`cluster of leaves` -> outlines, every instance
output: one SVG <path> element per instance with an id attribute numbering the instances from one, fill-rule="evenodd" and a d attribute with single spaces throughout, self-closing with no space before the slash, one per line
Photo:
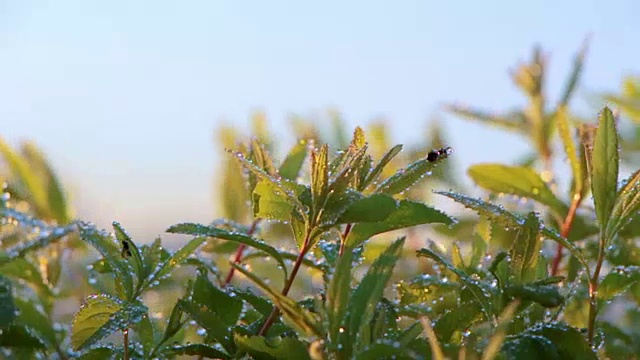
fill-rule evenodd
<path id="1" fill-rule="evenodd" d="M 430 145 L 402 152 L 402 145 L 388 146 L 384 126 L 375 123 L 367 135 L 358 127 L 349 138 L 338 116 L 334 116 L 334 139 L 327 138 L 309 123 L 295 122 L 300 140 L 277 162 L 275 143 L 261 115 L 255 118 L 255 137 L 239 144 L 229 128 L 220 131 L 229 154 L 224 167 L 222 205 L 226 218 L 209 224 L 181 223 L 167 228 L 168 233 L 188 235 L 189 240 L 175 251 L 164 249 L 159 238 L 147 245 L 134 241 L 117 221 L 110 234 L 86 222 L 72 220 L 66 195 L 45 159 L 30 145 L 18 154 L 0 140 L 0 148 L 10 171 L 0 204 L 1 225 L 0 276 L 0 346 L 2 354 L 13 358 L 148 359 L 194 356 L 221 359 L 443 359 L 598 358 L 637 358 L 640 330 L 633 319 L 640 319 L 640 258 L 636 257 L 640 225 L 640 169 L 619 184 L 619 172 L 632 158 L 619 157 L 619 143 L 633 143 L 634 139 L 621 139 L 613 113 L 605 107 L 593 126 L 569 114 L 569 103 L 579 78 L 585 51 L 580 52 L 559 104 L 549 112 L 544 97 L 544 59 L 537 49 L 530 64 L 522 64 L 512 77 L 531 101 L 527 108 L 499 116 L 461 106 L 450 107 L 454 112 L 493 126 L 518 132 L 529 139 L 535 152 L 519 165 L 476 164 L 466 172 L 477 185 L 490 194 L 487 200 L 474 196 L 451 176 L 450 151 L 440 131 L 433 131 Z M 566 197 L 561 195 L 552 172 L 556 133 L 563 147 L 572 174 Z M 435 195 L 473 210 L 455 219 L 425 203 Z M 424 224 L 442 242 L 424 246 L 415 229 Z M 458 191 L 425 192 L 426 176 Z M 88 260 L 86 245 L 99 252 L 98 260 Z M 80 254 L 81 261 L 64 261 L 72 254 Z M 60 308 L 64 302 L 72 302 L 71 312 Z M 160 309 L 151 299 L 162 297 Z"/>

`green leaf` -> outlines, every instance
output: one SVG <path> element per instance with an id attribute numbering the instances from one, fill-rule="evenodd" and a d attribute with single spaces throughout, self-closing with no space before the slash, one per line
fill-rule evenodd
<path id="1" fill-rule="evenodd" d="M 131 299 L 134 294 L 133 278 L 132 277 L 133 269 L 127 260 L 123 258 L 120 248 L 117 245 L 112 236 L 102 231 L 97 230 L 94 226 L 84 222 L 78 222 L 78 227 L 80 231 L 80 237 L 85 241 L 91 244 L 105 259 L 114 271 L 117 283 L 121 285 L 124 293 L 122 294 L 125 299 Z"/>
<path id="2" fill-rule="evenodd" d="M 47 285 L 42 277 L 40 270 L 35 265 L 24 258 L 19 258 L 0 266 L 0 272 L 5 276 L 10 277 L 24 281 L 32 286 L 36 290 L 48 295 L 52 295 L 51 289 Z"/>
<path id="3" fill-rule="evenodd" d="M 185 345 L 177 345 L 166 348 L 163 350 L 163 354 L 170 356 L 181 355 L 198 356 L 215 359 L 230 359 L 231 357 L 227 354 L 211 346 L 203 344 L 189 344 Z"/>
<path id="4" fill-rule="evenodd" d="M 561 322 L 545 323 L 528 331 L 535 335 L 540 335 L 550 340 L 555 345 L 560 359 L 572 359 L 597 360 L 596 355 L 580 330 L 569 326 Z"/>
<path id="5" fill-rule="evenodd" d="M 599 301 L 608 301 L 617 296 L 623 293 L 633 285 L 640 281 L 640 267 L 636 266 L 625 266 L 623 267 L 616 267 L 603 278 L 599 286 L 597 296 Z"/>
<path id="6" fill-rule="evenodd" d="M 225 350 L 230 353 L 233 353 L 236 349 L 231 337 L 231 330 L 218 315 L 205 306 L 203 306 L 195 302 L 182 299 L 179 303 L 183 311 L 187 314 L 199 325 L 207 331 L 207 338 L 215 340 L 220 343 Z"/>
<path id="7" fill-rule="evenodd" d="M 254 209 L 254 217 L 261 219 L 265 219 L 281 221 L 288 221 L 292 215 L 295 208 L 286 195 L 282 193 L 271 183 L 264 181 L 260 181 L 256 186 L 253 193 Z"/>
<path id="8" fill-rule="evenodd" d="M 201 272 L 196 279 L 192 297 L 192 301 L 204 307 L 218 315 L 224 324 L 229 327 L 235 325 L 242 311 L 242 302 L 240 299 L 231 296 L 225 292 L 217 288 L 210 282 L 205 274 Z"/>
<path id="9" fill-rule="evenodd" d="M 474 280 L 461 270 L 456 268 L 448 261 L 429 249 L 424 248 L 417 251 L 417 255 L 430 258 L 443 265 L 457 276 L 460 280 L 471 292 L 474 298 L 481 307 L 484 314 L 489 321 L 493 322 L 495 316 L 490 297 L 486 290 L 482 288 L 482 287 L 478 281 Z"/>
<path id="10" fill-rule="evenodd" d="M 503 343 L 501 351 L 502 354 L 506 360 L 536 360 L 540 359 L 553 360 L 562 360 L 555 346 L 552 341 L 542 336 L 529 334 L 525 334 L 509 339 Z"/>
<path id="11" fill-rule="evenodd" d="M 330 339 L 334 343 L 338 343 L 340 329 L 344 324 L 346 315 L 348 308 L 351 289 L 351 272 L 353 256 L 353 251 L 345 251 L 343 255 L 338 258 L 327 291 L 327 304 L 328 330 Z M 345 345 L 350 346 L 350 344 Z"/>
<path id="12" fill-rule="evenodd" d="M 309 143 L 305 140 L 300 140 L 289 152 L 287 156 L 281 165 L 278 172 L 282 178 L 290 180 L 295 181 L 299 175 L 300 171 L 309 151 Z"/>
<path id="13" fill-rule="evenodd" d="M 349 302 L 348 308 L 350 313 L 347 323 L 347 328 L 344 336 L 340 340 L 344 350 L 350 350 L 351 346 L 356 354 L 362 351 L 370 344 L 372 340 L 366 336 L 366 328 L 370 326 L 371 321 L 375 314 L 377 306 L 380 301 L 397 261 L 401 254 L 405 239 L 406 238 L 402 237 L 393 243 L 375 260 L 354 291 Z M 347 300 L 344 296 L 342 300 Z M 346 357 L 350 356 L 347 352 Z"/>
<path id="14" fill-rule="evenodd" d="M 246 352 L 255 359 L 310 359 L 307 349 L 307 345 L 301 341 L 297 339 L 289 337 L 279 338 L 281 337 L 267 339 L 261 336 L 244 336 L 236 333 L 234 337 L 237 344 L 240 349 Z"/>
<path id="15" fill-rule="evenodd" d="M 87 341 L 92 338 L 102 326 L 110 322 L 116 312 L 122 309 L 122 304 L 117 299 L 105 294 L 91 295 L 86 299 L 79 311 L 75 314 L 72 326 L 72 332 L 71 339 L 73 347 L 77 350 L 93 344 Z M 109 334 L 103 334 L 104 337 Z M 100 339 L 98 337 L 94 342 Z"/>
<path id="16" fill-rule="evenodd" d="M 561 305 L 565 298 L 560 293 L 558 287 L 554 285 L 526 284 L 524 285 L 511 285 L 506 287 L 505 294 L 508 297 L 520 299 L 526 301 L 532 301 L 538 303 L 544 307 L 551 308 Z"/>
<path id="17" fill-rule="evenodd" d="M 156 272 L 152 274 L 148 282 L 151 283 L 157 279 L 160 279 L 169 274 L 177 267 L 186 261 L 186 259 L 194 253 L 207 239 L 203 235 L 198 237 L 194 238 L 173 254 L 161 264 Z M 167 232 L 172 232 L 168 230 Z"/>
<path id="18" fill-rule="evenodd" d="M 519 227 L 523 225 L 525 221 L 524 217 L 518 214 L 510 212 L 501 206 L 486 202 L 480 199 L 469 197 L 465 195 L 457 193 L 444 191 L 436 191 L 435 193 L 446 196 L 497 223 L 507 228 L 515 227 Z M 572 255 L 576 257 L 585 268 L 589 268 L 588 264 L 580 251 L 572 244 L 553 230 L 546 227 L 542 226 L 540 233 L 549 239 L 563 245 L 563 247 L 569 250 Z"/>
<path id="19" fill-rule="evenodd" d="M 256 175 L 257 179 L 265 181 L 274 187 L 280 194 L 285 195 L 289 202 L 294 205 L 297 210 L 304 214 L 304 205 L 299 201 L 298 196 L 301 191 L 300 186 L 296 183 L 283 178 L 277 179 L 266 172 L 255 164 L 245 158 L 244 153 L 229 151 L 240 163 L 240 164 L 252 173 Z"/>
<path id="20" fill-rule="evenodd" d="M 611 239 L 622 230 L 630 224 L 640 211 L 640 169 L 633 173 L 622 183 L 624 184 L 618 192 L 609 222 L 606 230 L 607 238 Z"/>
<path id="21" fill-rule="evenodd" d="M 116 237 L 120 242 L 123 247 L 122 253 L 126 258 L 130 252 L 132 265 L 135 270 L 136 275 L 139 283 L 143 282 L 149 274 L 146 274 L 141 253 L 137 246 L 119 223 L 115 221 L 112 223 Z"/>
<path id="22" fill-rule="evenodd" d="M 237 232 L 230 232 L 219 228 L 191 223 L 184 223 L 171 226 L 166 232 L 181 234 L 210 237 L 222 239 L 237 243 L 243 244 L 266 253 L 274 258 L 282 269 L 284 274 L 284 278 L 286 279 L 288 275 L 284 261 L 277 250 L 264 242 L 260 240 L 257 240 L 248 235 Z"/>
<path id="23" fill-rule="evenodd" d="M 7 327 L 12 323 L 16 316 L 16 310 L 13 298 L 12 289 L 12 285 L 10 281 L 5 276 L 0 275 L 0 329 L 3 329 Z"/>
<path id="24" fill-rule="evenodd" d="M 398 229 L 430 223 L 437 223 L 450 224 L 454 221 L 450 217 L 443 213 L 422 203 L 405 200 L 398 201 L 398 206 L 384 221 L 374 222 L 364 222 L 355 224 L 346 240 L 347 247 L 353 248 L 357 246 L 365 240 L 374 235 Z"/>
<path id="25" fill-rule="evenodd" d="M 263 291 L 276 305 L 279 308 L 285 319 L 295 326 L 300 332 L 310 336 L 322 337 L 323 332 L 318 319 L 311 313 L 303 308 L 294 301 L 271 288 L 255 275 L 246 270 L 242 267 L 234 263 L 230 264 L 244 275 Z"/>
<path id="26" fill-rule="evenodd" d="M 79 356 L 74 359 L 76 360 L 113 360 L 115 357 L 115 349 L 111 347 L 103 346 L 105 347 L 96 347 L 84 352 Z"/>
<path id="27" fill-rule="evenodd" d="M 30 330 L 32 334 L 37 336 L 42 342 L 48 346 L 55 346 L 57 343 L 57 336 L 56 332 L 52 326 L 52 322 L 47 315 L 42 312 L 40 304 L 36 304 L 33 300 L 28 300 L 18 297 L 14 299 L 17 311 L 19 312 L 19 315 L 15 322 L 15 324 L 22 326 Z"/>
<path id="28" fill-rule="evenodd" d="M 531 211 L 520 229 L 510 251 L 511 259 L 510 268 L 511 276 L 515 276 L 516 282 L 530 282 L 535 278 L 542 241 L 539 234 L 541 222 L 537 214 Z"/>
<path id="29" fill-rule="evenodd" d="M 237 296 L 249 304 L 257 311 L 261 314 L 266 317 L 273 311 L 273 305 L 267 299 L 257 295 L 253 294 L 249 289 L 245 290 L 235 288 L 231 291 Z"/>
<path id="30" fill-rule="evenodd" d="M 591 172 L 591 184 L 597 218 L 602 230 L 606 229 L 616 198 L 618 173 L 619 167 L 618 140 L 617 131 L 615 125 L 615 120 L 611 111 L 608 107 L 605 107 L 600 114 L 594 142 L 593 152 L 590 164 Z"/>
<path id="31" fill-rule="evenodd" d="M 385 194 L 374 194 L 368 197 L 364 197 L 352 203 L 342 214 L 337 221 L 338 224 L 348 223 L 377 222 L 384 221 L 392 213 L 397 209 L 398 205 L 397 201 L 390 196 Z"/>
<path id="32" fill-rule="evenodd" d="M 155 338 L 153 325 L 152 324 L 148 313 L 143 313 L 141 320 L 133 325 L 134 330 L 137 335 L 138 339 L 142 346 L 146 355 L 150 354 L 154 346 Z"/>
<path id="33" fill-rule="evenodd" d="M 361 185 L 359 190 L 364 190 L 369 184 L 377 182 L 378 178 L 383 172 L 386 166 L 399 154 L 403 147 L 402 145 L 396 145 L 389 150 L 382 158 L 376 166 L 368 175 L 365 181 Z"/>
<path id="34" fill-rule="evenodd" d="M 526 167 L 521 167 L 509 166 L 498 164 L 478 164 L 470 166 L 467 172 L 476 184 L 490 191 L 498 193 L 505 193 L 533 199 L 543 204 L 550 206 L 556 213 L 564 215 L 567 210 L 566 205 L 555 196 L 537 173 L 533 169 Z"/>
<path id="35" fill-rule="evenodd" d="M 434 325 L 434 329 L 437 334 L 439 339 L 444 342 L 450 342 L 455 333 L 461 333 L 477 322 L 481 321 L 483 317 L 482 312 L 482 307 L 475 301 L 468 301 L 459 304 L 455 304 L 455 307 L 447 309 L 438 319 Z"/>
<path id="36" fill-rule="evenodd" d="M 437 165 L 438 161 L 430 161 L 425 157 L 409 165 L 404 169 L 400 170 L 380 184 L 374 192 L 392 195 L 400 193 L 412 186 L 420 180 L 432 170 Z"/>
<path id="37" fill-rule="evenodd" d="M 166 327 L 162 338 L 161 343 L 163 343 L 175 335 L 182 327 L 184 323 L 182 319 L 183 315 L 183 311 L 180 302 L 177 302 L 174 306 L 169 317 L 169 320 Z"/>
<path id="38" fill-rule="evenodd" d="M 30 329 L 24 326 L 15 325 L 11 325 L 8 327 L 1 330 L 0 337 L 0 348 L 11 348 L 28 349 L 32 351 L 36 349 L 45 349 L 46 346 L 39 337 L 34 334 Z M 34 357 L 24 357 L 29 359 Z"/>

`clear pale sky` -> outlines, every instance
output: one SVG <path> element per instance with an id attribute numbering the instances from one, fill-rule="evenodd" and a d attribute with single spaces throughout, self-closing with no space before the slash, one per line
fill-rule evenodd
<path id="1" fill-rule="evenodd" d="M 617 89 L 623 75 L 640 72 L 640 1 L 326 1 L 123 1 L 0 0 L 0 135 L 15 145 L 26 139 L 33 140 L 45 150 L 68 185 L 80 216 L 104 226 L 117 219 L 136 236 L 153 237 L 177 221 L 210 221 L 215 215 L 212 184 L 218 157 L 213 134 L 216 124 L 224 120 L 245 129 L 252 109 L 265 109 L 274 130 L 285 128 L 287 113 L 309 114 L 333 107 L 340 109 L 350 126 L 364 125 L 381 115 L 393 121 L 393 137 L 399 144 L 420 141 L 427 119 L 437 116 L 444 120 L 461 167 L 480 161 L 508 161 L 527 148 L 518 140 L 442 114 L 441 103 L 459 101 L 499 111 L 523 103 L 506 72 L 530 56 L 533 44 L 540 43 L 549 55 L 549 94 L 557 95 L 576 51 L 589 33 L 592 41 L 579 95 L 573 104 L 587 114 L 596 110 L 584 100 L 593 91 Z"/>

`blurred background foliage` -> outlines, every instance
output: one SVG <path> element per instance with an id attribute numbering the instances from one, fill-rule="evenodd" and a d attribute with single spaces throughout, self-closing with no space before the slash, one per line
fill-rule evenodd
<path id="1" fill-rule="evenodd" d="M 427 177 L 400 196 L 432 204 L 438 199 L 441 208 L 459 219 L 454 226 L 415 227 L 403 232 L 394 232 L 378 236 L 366 245 L 363 270 L 397 235 L 406 234 L 405 256 L 395 269 L 393 282 L 398 285 L 390 290 L 387 297 L 410 296 L 412 289 L 423 289 L 414 274 L 438 274 L 430 260 L 411 256 L 415 251 L 430 243 L 445 254 L 460 251 L 462 263 L 471 264 L 480 249 L 484 263 L 501 250 L 508 250 L 514 239 L 513 232 L 452 204 L 431 193 L 435 189 L 475 194 L 521 213 L 533 210 L 542 212 L 545 221 L 560 232 L 564 215 L 528 199 L 467 186 L 457 175 L 455 148 L 465 145 L 448 142 L 447 125 L 436 119 L 415 130 L 424 134 L 420 142 L 407 145 L 385 170 L 385 178 L 427 154 L 430 150 L 451 146 L 454 152 Z M 566 117 L 572 137 L 587 139 L 592 131 L 595 117 L 583 118 L 572 112 L 571 102 L 578 86 L 587 51 L 586 44 L 578 51 L 559 98 L 551 100 L 547 95 L 546 75 L 549 65 L 541 48 L 534 48 L 529 62 L 518 64 L 510 73 L 511 78 L 528 102 L 523 108 L 490 110 L 456 104 L 445 105 L 445 111 L 461 119 L 478 122 L 490 127 L 515 134 L 529 143 L 530 149 L 516 165 L 527 167 L 538 173 L 562 202 L 562 209 L 568 209 L 574 196 L 577 179 L 567 176 L 569 167 L 557 130 L 559 117 Z M 47 246 L 25 254 L 25 258 L 0 265 L 0 274 L 12 280 L 14 291 L 28 300 L 19 304 L 22 322 L 34 324 L 42 320 L 53 325 L 41 330 L 51 346 L 59 350 L 68 347 L 68 323 L 83 298 L 97 289 L 115 286 L 91 280 L 101 267 L 88 257 L 86 246 L 73 234 L 61 237 Z M 67 225 L 76 217 L 64 186 L 37 146 L 28 142 L 14 149 L 0 138 L 2 161 L 0 180 L 4 187 L 4 201 L 39 220 L 23 219 L 33 231 L 27 232 L 16 221 L 4 221 L 0 226 L 0 245 L 6 252 L 38 238 L 50 227 Z M 253 218 L 246 171 L 230 156 L 225 156 L 215 169 L 213 204 L 221 210 L 223 219 L 211 223 L 246 232 L 251 229 L 268 243 L 291 251 L 291 258 L 295 258 L 294 249 L 286 249 L 286 245 L 295 243 L 288 227 L 280 223 L 259 221 Z M 640 285 L 636 283 L 631 291 L 616 299 L 602 319 L 602 336 L 609 338 L 602 350 L 612 358 L 636 358 L 640 350 Z M 618 92 L 600 94 L 601 98 L 614 105 L 619 111 L 618 124 L 621 137 L 622 168 L 636 170 L 640 164 L 640 76 L 622 78 Z M 251 133 L 240 133 L 231 122 L 214 130 L 215 149 L 221 153 L 226 149 L 250 150 L 254 138 L 276 159 L 285 159 L 287 147 L 280 139 L 282 128 L 274 133 L 264 112 L 257 112 L 251 116 Z M 332 110 L 315 120 L 291 116 L 289 130 L 303 148 L 329 144 L 331 149 L 346 149 L 353 134 L 338 111 Z M 579 265 L 573 258 L 562 261 L 569 279 L 564 286 L 568 297 L 561 319 L 576 327 L 586 327 L 588 297 L 584 286 L 577 286 Z M 610 248 L 608 267 L 640 266 L 640 217 L 636 217 Z M 182 289 L 186 277 L 194 275 L 192 270 L 186 267 L 174 276 L 165 280 L 145 295 L 153 313 L 166 318 Z M 571 242 L 593 253 L 597 252 L 593 210 L 580 208 L 568 237 Z M 229 272 L 228 260 L 238 251 L 237 245 L 212 238 L 198 253 L 199 257 L 212 260 L 221 278 Z M 364 127 L 371 154 L 378 160 L 391 145 L 392 121 L 377 120 Z M 320 275 L 312 255 L 306 263 L 304 274 L 295 281 L 292 297 L 316 294 L 321 286 Z M 279 276 L 267 276 L 277 271 L 276 266 L 257 253 L 247 252 L 243 259 L 254 272 L 279 282 Z M 545 244 L 543 252 L 549 262 L 557 255 L 555 244 Z M 195 327 L 183 334 L 185 340 L 197 337 Z M 309 171 L 300 174 L 303 181 L 309 181 Z M 584 163 L 584 146 L 578 149 Z M 588 186 L 580 194 L 588 197 Z M 89 278 L 83 277 L 88 267 Z"/>

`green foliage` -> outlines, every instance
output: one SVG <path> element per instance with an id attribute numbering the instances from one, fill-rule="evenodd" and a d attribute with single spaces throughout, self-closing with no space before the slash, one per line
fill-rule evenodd
<path id="1" fill-rule="evenodd" d="M 291 122 L 297 139 L 290 149 L 281 149 L 262 112 L 253 117 L 253 137 L 243 138 L 230 127 L 217 131 L 227 154 L 221 165 L 219 210 L 225 217 L 206 224 L 185 222 L 169 226 L 165 232 L 184 236 L 175 250 L 164 249 L 161 239 L 150 242 L 135 241 L 118 221 L 110 234 L 87 222 L 74 219 L 65 190 L 44 156 L 30 143 L 16 151 L 0 138 L 0 150 L 5 166 L 0 174 L 4 182 L 0 206 L 0 344 L 1 355 L 14 358 L 105 359 L 171 359 L 186 356 L 222 359 L 510 359 L 545 358 L 553 359 L 638 358 L 640 335 L 640 254 L 637 244 L 640 233 L 640 173 L 634 160 L 640 139 L 620 130 L 626 125 L 606 106 L 593 126 L 573 114 L 569 107 L 583 68 L 586 47 L 579 52 L 557 103 L 550 107 L 545 93 L 546 63 L 540 49 L 535 50 L 531 61 L 512 72 L 512 79 L 528 100 L 526 107 L 498 114 L 456 105 L 447 108 L 462 117 L 525 136 L 534 149 L 523 162 L 512 164 L 485 163 L 472 166 L 465 172 L 477 187 L 468 190 L 453 172 L 453 153 L 439 124 L 428 128 L 428 138 L 418 146 L 389 145 L 389 131 L 382 121 L 354 130 L 350 139 L 340 114 L 331 112 L 328 132 L 296 117 Z M 637 124 L 637 81 L 627 78 L 622 95 L 609 95 L 609 99 Z M 452 217 L 431 203 L 448 199 L 471 210 Z M 569 178 L 553 173 L 552 162 L 566 158 Z M 617 183 L 628 169 L 631 175 Z"/>

